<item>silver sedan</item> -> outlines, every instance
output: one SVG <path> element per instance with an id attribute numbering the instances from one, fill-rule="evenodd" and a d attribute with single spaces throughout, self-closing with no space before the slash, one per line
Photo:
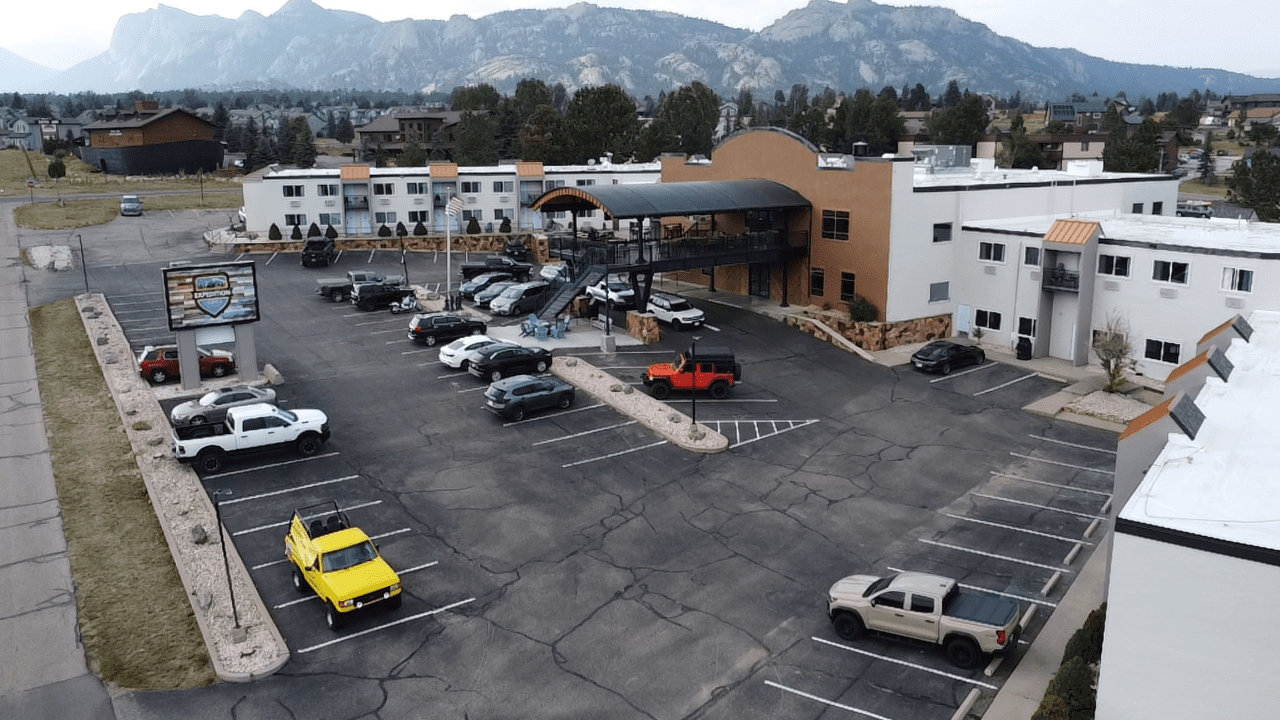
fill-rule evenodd
<path id="1" fill-rule="evenodd" d="M 195 400 L 185 402 L 175 407 L 171 412 L 171 421 L 175 426 L 191 424 L 220 423 L 224 421 L 228 408 L 259 403 L 274 403 L 277 395 L 272 388 L 266 387 L 262 388 L 245 385 L 236 385 L 212 391 Z"/>

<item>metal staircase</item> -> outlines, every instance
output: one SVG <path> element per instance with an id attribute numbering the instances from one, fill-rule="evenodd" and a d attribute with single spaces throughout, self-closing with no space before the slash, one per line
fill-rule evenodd
<path id="1" fill-rule="evenodd" d="M 586 287 L 596 283 L 603 279 L 607 273 L 606 265 L 589 265 L 574 281 L 563 284 L 552 298 L 543 307 L 537 315 L 540 320 L 548 323 L 554 322 L 558 315 L 565 310 L 575 297 L 584 291 Z"/>

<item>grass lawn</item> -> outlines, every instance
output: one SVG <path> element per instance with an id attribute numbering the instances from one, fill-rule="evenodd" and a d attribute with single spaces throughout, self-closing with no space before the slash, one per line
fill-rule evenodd
<path id="1" fill-rule="evenodd" d="M 1211 195 L 1219 196 L 1225 198 L 1228 193 L 1228 189 L 1223 178 L 1218 178 L 1217 185 L 1209 186 L 1198 180 L 1188 180 L 1181 183 L 1179 187 L 1180 192 L 1192 194 Z"/>
<path id="2" fill-rule="evenodd" d="M 69 229 L 103 224 L 117 218 L 120 208 L 119 197 L 106 199 L 67 199 L 62 202 L 46 201 L 23 205 L 14 210 L 15 221 L 19 226 L 37 229 Z M 236 209 L 243 205 L 243 195 L 237 184 L 235 192 L 205 192 L 202 202 L 201 195 L 188 192 L 172 195 L 146 196 L 142 197 L 144 211 L 176 210 L 204 208 Z M 138 188 L 125 188 L 123 194 L 135 193 Z"/>
<path id="3" fill-rule="evenodd" d="M 31 325 L 54 472 L 76 590 L 78 616 L 90 668 L 110 684 L 133 689 L 170 689 L 207 685 L 215 682 L 215 674 L 195 617 L 150 501 L 131 447 L 72 299 L 31 309 Z"/>

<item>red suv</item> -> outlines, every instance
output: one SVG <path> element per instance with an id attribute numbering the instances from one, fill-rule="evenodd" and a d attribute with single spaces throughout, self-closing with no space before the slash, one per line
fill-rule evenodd
<path id="1" fill-rule="evenodd" d="M 156 347 L 148 346 L 138 355 L 139 373 L 153 383 L 162 383 L 171 378 L 180 377 L 178 350 L 176 344 Z M 235 371 L 234 355 L 226 351 L 197 348 L 199 355 L 199 367 L 201 376 L 223 377 Z"/>

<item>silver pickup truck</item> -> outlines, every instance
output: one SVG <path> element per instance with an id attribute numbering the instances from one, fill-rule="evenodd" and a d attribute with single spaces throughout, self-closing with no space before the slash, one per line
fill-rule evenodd
<path id="1" fill-rule="evenodd" d="M 1001 653 L 1015 647 L 1019 633 L 1020 606 L 1016 601 L 988 594 L 962 591 L 954 579 L 921 573 L 904 572 L 888 576 L 856 575 L 844 578 L 833 585 L 829 592 L 829 614 L 837 635 L 846 640 L 853 640 L 869 630 L 925 641 L 942 646 L 951 663 L 962 668 L 972 668 L 982 660 L 983 654 Z"/>

